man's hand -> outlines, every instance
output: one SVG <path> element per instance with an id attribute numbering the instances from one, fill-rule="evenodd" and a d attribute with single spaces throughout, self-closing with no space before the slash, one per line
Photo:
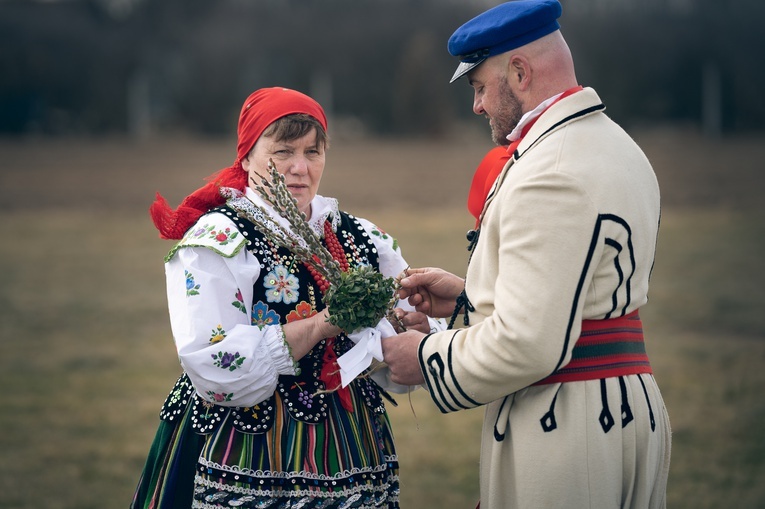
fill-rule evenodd
<path id="1" fill-rule="evenodd" d="M 382 345 L 384 361 L 388 365 L 390 376 L 390 380 L 395 383 L 403 385 L 419 385 L 425 382 L 424 377 L 421 371 L 418 356 L 418 347 L 425 334 L 415 330 L 411 330 L 404 333 L 382 339 Z"/>
<path id="2" fill-rule="evenodd" d="M 399 299 L 408 298 L 409 302 L 418 311 L 437 318 L 450 317 L 454 310 L 457 298 L 464 288 L 465 283 L 462 278 L 438 268 L 418 268 L 416 269 L 408 269 L 403 273 L 403 277 L 400 281 Z"/>
<path id="3" fill-rule="evenodd" d="M 431 327 L 427 315 L 421 312 L 413 311 L 407 311 L 397 307 L 394 311 L 398 323 L 393 325 L 400 334 L 406 330 L 417 330 L 426 334 L 431 332 Z M 403 329 L 397 326 L 397 325 L 405 327 Z"/>

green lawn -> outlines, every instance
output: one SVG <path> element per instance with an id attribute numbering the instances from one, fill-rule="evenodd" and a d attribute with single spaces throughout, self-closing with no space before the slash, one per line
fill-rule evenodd
<path id="1" fill-rule="evenodd" d="M 7 388 L 0 394 L 0 449 L 0 506 L 4 509 L 114 509 L 127 507 L 157 423 L 158 409 L 179 371 L 167 321 L 162 258 L 170 244 L 157 239 L 142 204 L 131 207 L 36 206 L 33 197 L 26 205 L 0 207 L 0 266 L 4 270 L 0 290 L 0 386 Z M 765 242 L 765 216 L 760 208 L 698 207 L 665 208 L 649 303 L 643 311 L 649 351 L 673 424 L 673 454 L 669 488 L 669 508 L 765 508 L 765 400 L 760 393 L 765 384 L 765 287 L 761 269 Z M 474 508 L 477 500 L 478 445 L 482 415 L 481 409 L 443 416 L 421 391 L 398 398 L 399 406 L 391 411 L 401 459 L 403 508 Z M 464 232 L 471 224 L 459 198 L 455 205 L 420 207 L 415 203 L 393 209 L 361 203 L 352 211 L 372 219 L 398 238 L 411 265 L 438 265 L 459 272 L 465 269 Z"/>

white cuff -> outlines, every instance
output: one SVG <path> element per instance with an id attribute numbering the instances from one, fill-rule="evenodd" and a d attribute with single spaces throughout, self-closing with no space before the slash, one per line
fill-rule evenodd
<path id="1" fill-rule="evenodd" d="M 279 375 L 299 375 L 298 365 L 292 357 L 291 349 L 285 338 L 284 331 L 280 325 L 267 327 L 263 337 L 266 349 L 273 362 L 274 368 Z"/>

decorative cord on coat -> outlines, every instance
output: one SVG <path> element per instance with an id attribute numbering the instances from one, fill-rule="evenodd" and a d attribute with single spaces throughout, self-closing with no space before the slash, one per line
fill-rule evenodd
<path id="1" fill-rule="evenodd" d="M 455 321 L 460 312 L 463 308 L 465 309 L 464 318 L 463 320 L 464 326 L 469 326 L 469 312 L 476 311 L 469 299 L 467 295 L 465 290 L 463 290 L 456 299 L 456 305 L 453 313 L 451 317 L 448 325 L 448 329 L 452 329 Z"/>

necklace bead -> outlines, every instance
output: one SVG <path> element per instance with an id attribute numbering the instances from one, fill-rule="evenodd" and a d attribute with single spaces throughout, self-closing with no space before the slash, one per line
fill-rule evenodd
<path id="1" fill-rule="evenodd" d="M 337 261 L 342 271 L 346 273 L 349 269 L 349 264 L 344 251 L 335 233 L 332 229 L 331 223 L 327 220 L 324 224 L 324 238 L 327 249 L 335 261 Z M 314 279 L 322 294 L 326 293 L 331 284 L 311 265 L 306 263 L 305 265 Z M 314 256 L 314 260 L 318 261 L 318 257 Z"/>

